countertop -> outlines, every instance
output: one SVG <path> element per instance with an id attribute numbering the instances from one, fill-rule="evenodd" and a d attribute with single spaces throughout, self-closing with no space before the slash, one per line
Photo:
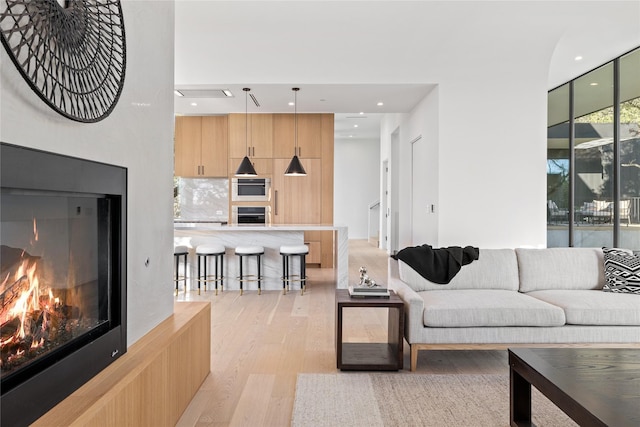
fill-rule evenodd
<path id="1" fill-rule="evenodd" d="M 217 222 L 176 222 L 174 224 L 174 230 L 202 230 L 225 231 L 317 231 L 336 230 L 346 228 L 346 226 L 327 224 L 224 224 Z"/>

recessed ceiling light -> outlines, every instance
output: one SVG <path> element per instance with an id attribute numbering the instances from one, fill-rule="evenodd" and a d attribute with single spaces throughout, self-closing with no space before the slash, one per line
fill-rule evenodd
<path id="1" fill-rule="evenodd" d="M 363 115 L 364 115 L 364 112 L 361 112 L 358 114 Z"/>
<path id="2" fill-rule="evenodd" d="M 198 104 L 194 102 L 193 102 L 189 105 L 193 106 L 197 106 Z"/>
<path id="3" fill-rule="evenodd" d="M 294 102 L 289 102 L 288 105 L 290 106 L 294 106 Z"/>
<path id="4" fill-rule="evenodd" d="M 579 61 L 583 59 L 583 57 L 581 56 L 577 56 L 573 59 L 576 61 Z"/>
<path id="5" fill-rule="evenodd" d="M 596 86 L 599 84 L 597 82 L 594 82 L 590 83 L 590 86 Z"/>
<path id="6" fill-rule="evenodd" d="M 358 128 L 358 125 L 356 124 L 352 127 L 357 128 Z"/>
<path id="7" fill-rule="evenodd" d="M 377 106 L 382 106 L 385 104 L 383 102 L 379 102 L 378 101 Z"/>
<path id="8" fill-rule="evenodd" d="M 349 138 L 352 138 L 353 136 L 354 135 L 349 135 Z"/>
<path id="9" fill-rule="evenodd" d="M 182 97 L 184 96 L 183 93 L 182 93 L 178 90 L 174 90 L 174 94 L 177 96 Z"/>

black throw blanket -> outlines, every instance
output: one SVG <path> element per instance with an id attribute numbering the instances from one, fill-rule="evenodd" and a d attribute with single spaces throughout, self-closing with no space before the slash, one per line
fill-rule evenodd
<path id="1" fill-rule="evenodd" d="M 395 258 L 404 262 L 415 270 L 424 278 L 434 283 L 441 284 L 448 284 L 460 270 L 462 266 L 470 263 L 479 258 L 479 249 L 471 246 L 461 247 L 456 246 L 443 248 L 433 248 L 429 245 L 425 244 L 420 246 L 408 247 L 401 250 L 396 254 Z"/>

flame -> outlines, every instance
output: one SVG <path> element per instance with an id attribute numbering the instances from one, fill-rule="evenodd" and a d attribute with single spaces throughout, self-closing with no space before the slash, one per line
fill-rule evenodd
<path id="1" fill-rule="evenodd" d="M 36 220 L 37 219 L 33 218 L 33 227 L 34 241 L 38 241 L 38 233 Z"/>
<path id="2" fill-rule="evenodd" d="M 39 279 L 37 273 L 37 265 L 34 261 L 29 266 L 29 261 L 24 258 L 14 276 L 14 282 L 27 280 L 28 284 L 28 289 L 22 292 L 8 312 L 11 317 L 20 317 L 20 327 L 17 335 L 21 338 L 26 338 L 25 325 L 25 321 L 28 314 L 39 309 Z"/>
<path id="3" fill-rule="evenodd" d="M 14 335 L 0 341 L 0 345 L 4 346 L 8 344 L 22 342 L 31 332 L 35 335 L 30 345 L 32 349 L 43 346 L 45 342 L 44 338 L 51 321 L 50 310 L 54 309 L 60 305 L 60 299 L 54 296 L 53 291 L 49 288 L 46 292 L 42 289 L 38 272 L 38 263 L 23 250 L 20 263 L 12 278 L 10 273 L 1 281 L 3 289 L 10 285 L 23 290 L 15 299 L 11 307 L 1 313 L 0 322 L 3 324 L 14 319 L 19 319 L 19 326 Z M 32 331 L 33 315 L 40 313 L 41 318 L 40 332 Z M 37 224 L 34 217 L 33 224 L 34 241 L 38 240 Z M 24 354 L 24 350 L 16 350 L 15 356 L 18 357 Z"/>

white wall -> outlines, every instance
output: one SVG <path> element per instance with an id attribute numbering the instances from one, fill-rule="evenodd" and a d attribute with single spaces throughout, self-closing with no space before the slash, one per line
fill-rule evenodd
<path id="1" fill-rule="evenodd" d="M 379 199 L 380 161 L 380 140 L 344 140 L 340 139 L 334 143 L 334 223 L 348 226 L 350 239 L 368 239 L 368 206 Z"/>
<path id="2" fill-rule="evenodd" d="M 411 244 L 417 245 L 434 242 L 438 242 L 439 236 L 439 167 L 439 102 L 438 95 L 440 88 L 436 87 L 429 93 L 425 97 L 416 107 L 406 123 L 410 142 L 420 138 L 415 144 L 421 146 L 421 150 L 410 150 L 410 156 L 409 160 L 414 176 L 422 178 L 411 180 L 409 199 L 410 206 L 413 210 L 410 219 L 412 225 Z M 418 154 L 424 154 L 421 159 Z"/>
<path id="3" fill-rule="evenodd" d="M 385 116 L 381 125 L 381 160 L 391 157 L 391 133 L 399 127 L 399 183 L 398 188 L 399 248 L 421 243 L 412 241 L 411 224 L 411 141 L 421 134 L 433 146 L 424 163 L 437 172 L 434 182 L 425 187 L 424 203 L 435 201 L 436 209 L 431 231 L 438 246 L 473 245 L 485 248 L 530 246 L 543 247 L 546 243 L 545 221 L 546 101 L 548 62 L 552 48 L 530 52 L 528 57 L 517 61 L 507 56 L 507 52 L 497 52 L 496 56 L 505 55 L 498 64 L 489 64 L 469 70 L 467 75 L 443 75 L 437 89 L 431 92 L 408 114 Z M 496 51 L 505 50 L 505 46 L 497 46 Z"/>
<path id="4" fill-rule="evenodd" d="M 0 103 L 0 139 L 5 142 L 126 167 L 128 171 L 128 235 L 127 239 L 128 321 L 128 344 L 130 345 L 173 312 L 172 254 L 173 230 L 172 215 L 173 125 L 173 85 L 174 3 L 165 1 L 123 1 L 122 5 L 126 32 L 127 56 L 125 83 L 121 98 L 110 116 L 98 123 L 82 124 L 67 119 L 54 112 L 34 94 L 7 56 L 5 49 L 0 49 L 1 92 Z M 147 268 L 143 263 L 147 258 L 151 261 Z"/>

